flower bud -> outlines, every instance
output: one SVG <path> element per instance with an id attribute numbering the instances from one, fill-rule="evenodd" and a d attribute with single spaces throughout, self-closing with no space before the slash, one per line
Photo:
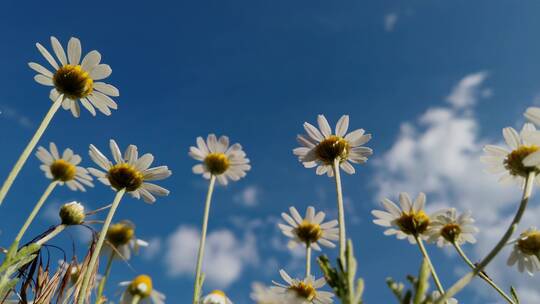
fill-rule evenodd
<path id="1" fill-rule="evenodd" d="M 63 225 L 78 225 L 82 223 L 85 219 L 85 210 L 82 204 L 74 201 L 69 203 L 64 204 L 60 209 L 59 215 Z"/>

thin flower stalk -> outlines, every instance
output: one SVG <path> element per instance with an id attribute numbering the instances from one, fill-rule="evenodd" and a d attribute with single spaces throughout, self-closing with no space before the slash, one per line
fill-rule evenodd
<path id="1" fill-rule="evenodd" d="M 511 297 L 507 295 L 506 294 L 501 288 L 497 286 L 495 282 L 488 277 L 484 272 L 480 272 L 478 275 L 498 292 L 507 302 L 511 304 L 515 304 Z M 469 259 L 458 243 L 454 242 L 452 244 L 460 256 L 473 271 L 476 267 L 473 262 Z"/>
<path id="2" fill-rule="evenodd" d="M 14 243 L 19 243 L 32 222 L 47 199 L 58 184 L 60 182 L 56 181 L 52 181 L 45 190 L 44 192 L 36 204 L 28 217 L 18 233 L 15 239 Z"/>
<path id="3" fill-rule="evenodd" d="M 35 242 L 39 245 L 41 246 L 43 245 L 55 237 L 63 231 L 67 226 L 68 225 L 61 224 L 59 225 L 58 225 L 48 234 L 42 238 Z"/>
<path id="4" fill-rule="evenodd" d="M 419 248 L 429 267 L 434 281 L 437 288 L 440 293 L 443 294 L 445 293 L 444 289 L 441 283 L 434 267 L 427 251 L 425 247 L 421 238 L 417 236 L 415 236 L 416 243 L 417 243 Z"/>
<path id="5" fill-rule="evenodd" d="M 101 279 L 98 288 L 96 298 L 96 304 L 100 304 L 100 303 L 106 283 L 111 271 L 112 265 L 115 255 L 116 254 L 114 250 L 111 250 L 111 252 L 108 258 L 106 266 L 104 275 Z"/>
<path id="6" fill-rule="evenodd" d="M 311 246 L 308 244 L 306 244 L 306 276 L 304 277 L 309 277 L 311 274 Z"/>
<path id="7" fill-rule="evenodd" d="M 195 278 L 194 289 L 193 304 L 198 304 L 199 302 L 202 285 L 201 275 L 203 256 L 204 258 L 204 253 L 208 223 L 212 196 L 216 180 L 216 176 L 212 174 L 210 178 L 209 185 L 206 198 L 203 218 L 203 222 L 201 232 L 201 237 L 198 252 L 196 268 L 196 274 Z"/>
<path id="8" fill-rule="evenodd" d="M 106 234 L 121 200 L 127 189 L 122 189 L 117 192 L 111 207 L 104 223 L 101 231 L 99 235 L 99 238 L 94 251 L 90 260 L 89 265 L 85 273 L 84 273 L 81 290 L 78 297 L 78 302 L 83 304 L 86 299 L 86 295 L 90 281 L 91 275 L 93 270 L 96 266 L 98 257 L 103 246 Z"/>
<path id="9" fill-rule="evenodd" d="M 45 116 L 40 125 L 31 139 L 19 157 L 17 161 L 0 189 L 0 204 L 1 206 L 14 181 L 27 160 L 30 154 L 34 149 L 50 123 L 53 117 L 62 104 L 63 97 L 61 94 L 54 102 Z"/>
<path id="10" fill-rule="evenodd" d="M 337 199 L 338 211 L 339 233 L 339 256 L 343 264 L 345 260 L 346 240 L 346 234 L 344 209 L 342 189 L 340 173 L 340 159 L 334 160 L 333 169 L 335 178 Z"/>
<path id="11" fill-rule="evenodd" d="M 131 304 L 138 304 L 140 302 L 141 298 L 139 295 L 135 295 L 134 297 L 133 295 L 133 298 L 131 302 Z"/>
<path id="12" fill-rule="evenodd" d="M 476 268 L 458 280 L 435 304 L 441 304 L 457 293 L 467 285 L 471 281 L 473 277 L 479 274 L 495 257 L 504 247 L 511 237 L 517 228 L 526 209 L 533 188 L 536 172 L 533 170 L 529 172 L 526 178 L 520 205 L 513 219 L 505 233 L 496 245 L 482 261 L 478 264 Z"/>

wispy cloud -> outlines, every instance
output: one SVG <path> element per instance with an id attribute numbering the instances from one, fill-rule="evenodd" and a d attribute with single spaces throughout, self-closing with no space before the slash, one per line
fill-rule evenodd
<path id="1" fill-rule="evenodd" d="M 33 124 L 31 120 L 26 116 L 15 109 L 6 105 L 4 105 L 0 104 L 0 119 L 4 119 L 8 120 L 13 121 L 23 128 L 27 128 L 28 129 L 33 128 Z"/>
<path id="2" fill-rule="evenodd" d="M 241 191 L 241 192 L 234 196 L 234 201 L 248 207 L 253 207 L 257 205 L 259 201 L 259 197 L 260 191 L 258 187 L 252 185 L 247 187 Z"/>
<path id="3" fill-rule="evenodd" d="M 447 98 L 447 101 L 455 107 L 457 108 L 461 108 L 473 106 L 480 98 L 490 97 L 492 93 L 491 89 L 486 88 L 482 88 L 482 85 L 485 81 L 488 76 L 488 72 L 483 71 L 468 75 L 459 81 L 459 82 L 453 89 L 451 93 Z"/>
<path id="4" fill-rule="evenodd" d="M 390 32 L 394 31 L 394 30 L 399 18 L 399 14 L 395 12 L 393 12 L 385 15 L 383 21 L 385 31 Z"/>

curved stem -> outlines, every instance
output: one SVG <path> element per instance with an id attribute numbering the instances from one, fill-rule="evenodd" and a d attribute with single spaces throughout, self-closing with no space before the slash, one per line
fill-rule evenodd
<path id="1" fill-rule="evenodd" d="M 111 253 L 108 258 L 104 276 L 102 278 L 98 287 L 96 298 L 96 304 L 99 304 L 101 300 L 106 283 L 107 280 L 110 274 L 112 263 L 114 259 L 115 253 L 114 249 L 110 251 L 112 252 Z"/>
<path id="2" fill-rule="evenodd" d="M 305 278 L 309 278 L 311 274 L 311 247 L 309 243 L 307 244 L 306 245 L 306 273 Z"/>
<path id="3" fill-rule="evenodd" d="M 52 105 L 42 121 L 40 125 L 31 139 L 19 157 L 17 161 L 0 189 L 0 206 L 3 201 L 14 181 L 17 176 L 31 153 L 51 121 L 54 115 L 57 111 L 61 104 L 63 99 L 63 95 L 60 95 L 57 99 Z"/>
<path id="4" fill-rule="evenodd" d="M 520 205 L 511 223 L 503 236 L 496 245 L 482 261 L 472 271 L 465 275 L 454 284 L 443 297 L 442 297 L 434 304 L 440 304 L 464 288 L 472 279 L 475 276 L 483 270 L 495 257 L 503 248 L 515 231 L 526 209 L 529 198 L 531 195 L 536 174 L 534 171 L 529 173 L 525 180 L 525 184 Z"/>
<path id="5" fill-rule="evenodd" d="M 343 265 L 346 265 L 345 253 L 346 247 L 346 234 L 344 209 L 343 202 L 343 198 L 341 182 L 339 163 L 339 159 L 335 159 L 332 167 L 335 178 L 337 198 L 338 211 L 339 233 L 339 257 Z"/>
<path id="6" fill-rule="evenodd" d="M 101 249 L 105 240 L 106 234 L 111 223 L 116 210 L 126 190 L 122 189 L 116 193 L 114 200 L 107 216 L 104 224 L 99 234 L 99 238 L 94 251 L 92 254 L 90 261 L 84 275 L 80 292 L 77 298 L 78 299 L 77 303 L 84 304 L 86 300 L 86 294 L 88 290 L 90 278 L 96 266 L 98 257 L 99 257 Z"/>
<path id="7" fill-rule="evenodd" d="M 437 288 L 441 295 L 445 293 L 444 289 L 439 279 L 431 260 L 425 247 L 423 243 L 422 239 L 415 235 L 415 239 L 422 254 L 428 264 L 429 267 L 434 281 Z"/>
<path id="8" fill-rule="evenodd" d="M 41 246 L 43 245 L 62 232 L 67 226 L 68 225 L 61 224 L 57 226 L 56 226 L 53 231 L 52 231 L 48 234 L 42 238 L 35 243 Z"/>
<path id="9" fill-rule="evenodd" d="M 215 183 L 216 177 L 215 175 L 212 175 L 210 179 L 205 204 L 201 234 L 200 244 L 199 246 L 197 259 L 196 270 L 195 282 L 193 300 L 193 304 L 198 304 L 202 287 L 201 273 L 202 267 L 207 230 L 211 201 Z"/>
<path id="10" fill-rule="evenodd" d="M 25 233 L 33 221 L 46 200 L 52 192 L 57 185 L 59 181 L 52 181 L 45 190 L 44 192 L 36 204 L 28 217 L 18 233 L 15 239 L 14 243 L 19 243 Z"/>
<path id="11" fill-rule="evenodd" d="M 507 295 L 505 293 L 502 289 L 498 287 L 494 281 L 485 274 L 483 272 L 479 272 L 479 277 L 480 277 L 496 290 L 508 303 L 513 304 L 514 304 L 514 301 Z M 452 243 L 452 244 L 458 253 L 468 266 L 469 266 L 473 271 L 476 267 L 463 251 L 459 244 L 455 242 Z"/>

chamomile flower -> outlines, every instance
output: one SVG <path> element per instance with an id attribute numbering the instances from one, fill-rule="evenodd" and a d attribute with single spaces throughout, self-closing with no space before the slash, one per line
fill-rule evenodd
<path id="1" fill-rule="evenodd" d="M 140 247 L 147 247 L 150 245 L 145 241 L 137 238 L 135 234 L 135 225 L 129 221 L 121 221 L 110 226 L 106 234 L 106 244 L 101 253 L 105 256 L 110 256 L 114 251 L 115 256 L 123 260 L 130 260 L 132 251 L 137 254 Z"/>
<path id="2" fill-rule="evenodd" d="M 372 221 L 378 225 L 384 227 L 388 227 L 383 234 L 388 235 L 393 235 L 395 234 L 398 239 L 403 239 L 407 238 L 411 244 L 416 243 L 415 237 L 424 238 L 430 223 L 430 217 L 425 213 L 424 209 L 426 197 L 424 193 L 419 194 L 413 203 L 407 193 L 400 193 L 399 198 L 400 208 L 390 200 L 385 198 L 381 202 L 386 211 L 377 210 L 373 210 L 372 214 L 377 218 Z"/>
<path id="3" fill-rule="evenodd" d="M 61 155 L 55 143 L 51 142 L 49 145 L 49 150 L 41 146 L 37 148 L 36 156 L 42 163 L 40 169 L 44 172 L 46 177 L 53 180 L 58 181 L 60 185 L 66 184 L 68 188 L 74 191 L 86 191 L 84 186 L 93 187 L 92 178 L 87 169 L 80 167 L 81 157 L 73 152 L 71 149 L 65 149 Z"/>
<path id="4" fill-rule="evenodd" d="M 219 290 L 214 290 L 203 298 L 202 303 L 203 304 L 233 304 L 233 303 L 226 295 L 223 291 Z"/>
<path id="5" fill-rule="evenodd" d="M 432 216 L 432 219 L 427 232 L 429 242 L 437 243 L 440 248 L 444 245 L 455 243 L 458 244 L 462 244 L 466 242 L 475 243 L 476 239 L 474 236 L 479 230 L 473 225 L 474 221 L 470 212 L 464 212 L 458 216 L 455 208 L 450 208 L 438 212 Z"/>
<path id="6" fill-rule="evenodd" d="M 139 199 L 142 197 L 145 202 L 150 203 L 154 203 L 156 199 L 153 195 L 165 196 L 169 194 L 168 190 L 148 181 L 164 180 L 173 173 L 166 166 L 162 166 L 150 168 L 154 158 L 152 154 L 147 153 L 139 157 L 138 151 L 136 145 L 129 145 L 123 157 L 118 146 L 114 140 L 110 140 L 110 148 L 115 164 L 114 164 L 97 149 L 94 145 L 90 145 L 89 154 L 91 158 L 103 171 L 93 168 L 88 169 L 96 178 L 104 184 L 110 186 L 117 191 L 124 189 L 128 192 L 135 198 Z"/>
<path id="7" fill-rule="evenodd" d="M 529 107 L 524 114 L 525 117 L 530 121 L 537 125 L 540 125 L 540 108 L 538 107 Z"/>
<path id="8" fill-rule="evenodd" d="M 514 128 L 508 127 L 503 129 L 503 136 L 509 149 L 494 145 L 488 145 L 484 147 L 485 154 L 481 159 L 488 167 L 486 169 L 488 172 L 501 175 L 500 181 L 504 183 L 511 182 L 519 184 L 523 184 L 524 180 L 530 172 L 539 170 L 533 165 L 527 165 L 523 162 L 529 156 L 540 150 L 540 138 L 537 136 L 531 136 L 536 130 L 533 124 L 526 123 L 519 134 Z M 535 180 L 537 184 L 540 184 L 540 176 L 537 176 Z"/>
<path id="9" fill-rule="evenodd" d="M 306 215 L 303 219 L 295 207 L 290 207 L 290 215 L 286 213 L 282 213 L 282 218 L 287 224 L 278 223 L 278 225 L 283 234 L 292 239 L 289 243 L 289 248 L 293 248 L 300 244 L 311 247 L 316 250 L 321 251 L 319 244 L 328 247 L 333 248 L 336 246 L 331 241 L 338 240 L 338 228 L 336 228 L 338 221 L 334 220 L 322 223 L 326 216 L 324 212 L 320 211 L 316 213 L 314 207 L 311 206 L 306 209 Z"/>
<path id="10" fill-rule="evenodd" d="M 355 170 L 350 162 L 360 164 L 365 163 L 372 153 L 372 149 L 362 146 L 371 139 L 371 134 L 365 134 L 364 129 L 358 129 L 347 134 L 349 123 L 349 115 L 343 115 L 339 120 L 335 128 L 335 133 L 333 133 L 326 118 L 322 115 L 318 115 L 318 128 L 309 123 L 305 122 L 304 126 L 307 136 L 298 134 L 297 138 L 302 147 L 296 148 L 293 151 L 306 168 L 310 168 L 317 167 L 316 172 L 319 175 L 327 174 L 329 176 L 333 176 L 333 165 L 336 158 L 339 162 L 339 167 L 349 174 L 354 174 Z"/>
<path id="11" fill-rule="evenodd" d="M 253 283 L 252 288 L 251 299 L 257 304 L 302 304 L 303 301 L 295 294 L 291 293 L 279 293 L 274 290 L 259 283 Z"/>
<path id="12" fill-rule="evenodd" d="M 237 181 L 246 176 L 246 172 L 251 169 L 250 162 L 242 148 L 239 142 L 229 146 L 229 138 L 226 136 L 222 136 L 218 139 L 215 134 L 209 134 L 206 141 L 201 137 L 196 138 L 197 146 L 190 147 L 189 155 L 196 160 L 203 162 L 192 167 L 194 174 L 202 174 L 204 178 L 209 179 L 214 175 L 221 185 L 228 185 L 228 180 Z"/>
<path id="13" fill-rule="evenodd" d="M 278 293 L 285 295 L 290 293 L 300 298 L 300 304 L 326 304 L 333 303 L 333 293 L 325 291 L 318 290 L 326 284 L 325 279 L 323 278 L 315 279 L 314 276 L 310 276 L 302 280 L 291 278 L 284 269 L 280 269 L 280 275 L 286 284 L 274 282 L 273 290 Z"/>
<path id="14" fill-rule="evenodd" d="M 85 219 L 86 215 L 84 206 L 80 202 L 72 201 L 74 202 L 67 203 L 61 206 L 59 213 L 59 216 L 63 225 L 79 225 L 83 223 Z"/>
<path id="15" fill-rule="evenodd" d="M 34 78 L 36 82 L 46 86 L 54 87 L 50 93 L 50 98 L 55 101 L 62 97 L 62 107 L 66 110 L 71 110 L 73 116 L 80 117 L 80 108 L 79 101 L 92 115 L 96 115 L 95 107 L 105 115 L 111 115 L 111 109 L 117 109 L 117 103 L 109 97 L 116 97 L 120 95 L 118 89 L 111 85 L 100 81 L 110 76 L 112 71 L 109 65 L 100 63 L 101 59 L 101 54 L 94 50 L 85 55 L 81 61 L 82 53 L 80 40 L 72 37 L 69 41 L 67 47 L 67 54 L 57 38 L 51 37 L 52 48 L 58 60 L 55 59 L 48 50 L 39 43 L 36 43 L 36 47 L 53 69 L 53 72 L 38 63 L 32 62 L 28 63 L 31 68 L 38 73 Z"/>
<path id="16" fill-rule="evenodd" d="M 532 227 L 520 234 L 518 238 L 509 243 L 513 245 L 513 249 L 507 261 L 507 265 L 511 266 L 517 263 L 518 270 L 521 272 L 527 271 L 528 274 L 532 276 L 534 272 L 540 271 L 540 262 L 539 258 L 540 254 L 540 231 L 535 228 L 537 227 Z"/>
<path id="17" fill-rule="evenodd" d="M 146 304 L 164 304 L 166 299 L 165 295 L 161 293 L 154 289 L 151 277 L 147 275 L 139 275 L 131 281 L 126 281 L 119 283 L 120 286 L 127 287 L 123 293 L 120 300 L 120 304 L 131 304 L 134 298 L 137 297 L 141 300 L 137 303 Z"/>

